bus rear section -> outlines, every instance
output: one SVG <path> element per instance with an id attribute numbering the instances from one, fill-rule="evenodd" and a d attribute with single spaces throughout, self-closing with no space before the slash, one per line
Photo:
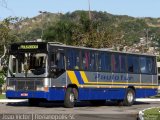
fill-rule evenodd
<path id="1" fill-rule="evenodd" d="M 101 105 L 105 104 L 106 100 L 116 101 L 125 105 L 129 106 L 134 103 L 135 98 L 142 98 L 156 95 L 158 83 L 157 79 L 156 60 L 155 56 L 135 54 L 124 53 L 109 51 L 98 49 L 84 48 L 62 45 L 50 43 L 23 43 L 19 44 L 15 44 L 11 45 L 10 52 L 8 73 L 7 82 L 7 90 L 6 94 L 7 98 L 28 99 L 30 105 L 38 105 L 42 101 L 64 101 L 64 107 L 73 107 L 77 101 L 89 101 L 95 105 Z"/>

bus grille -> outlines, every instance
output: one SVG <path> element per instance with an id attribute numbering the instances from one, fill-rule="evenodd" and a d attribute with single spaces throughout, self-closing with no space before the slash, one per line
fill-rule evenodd
<path id="1" fill-rule="evenodd" d="M 30 79 L 26 80 L 12 79 L 8 79 L 8 84 L 7 82 L 8 86 L 15 86 L 15 90 L 20 90 L 18 91 L 24 90 L 22 91 L 32 90 L 36 90 L 37 86 L 43 86 L 44 84 L 44 80 L 40 79 L 36 79 L 32 80 L 34 79 L 28 80 Z"/>

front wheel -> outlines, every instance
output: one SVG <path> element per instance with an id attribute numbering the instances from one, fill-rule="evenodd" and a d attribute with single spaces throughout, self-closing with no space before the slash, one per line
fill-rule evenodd
<path id="1" fill-rule="evenodd" d="M 125 99 L 124 98 L 123 105 L 125 106 L 129 106 L 133 105 L 135 98 L 135 91 L 133 89 L 129 88 L 128 88 L 126 92 Z"/>
<path id="2" fill-rule="evenodd" d="M 77 99 L 78 95 L 77 89 L 76 88 L 72 88 L 70 87 L 68 88 L 67 88 L 64 102 L 64 106 L 67 108 L 73 108 Z"/>

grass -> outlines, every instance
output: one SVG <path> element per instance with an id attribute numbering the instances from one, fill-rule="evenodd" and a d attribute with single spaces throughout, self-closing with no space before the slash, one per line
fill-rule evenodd
<path id="1" fill-rule="evenodd" d="M 4 94 L 0 94 L 0 99 L 5 99 L 6 98 Z"/>
<path id="2" fill-rule="evenodd" d="M 160 107 L 156 108 L 152 108 L 144 111 L 144 120 L 160 120 Z"/>

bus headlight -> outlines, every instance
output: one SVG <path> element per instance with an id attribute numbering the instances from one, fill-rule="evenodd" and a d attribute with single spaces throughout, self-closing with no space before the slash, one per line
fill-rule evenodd
<path id="1" fill-rule="evenodd" d="M 48 87 L 38 86 L 36 88 L 37 91 L 43 91 L 48 92 L 49 88 Z"/>
<path id="2" fill-rule="evenodd" d="M 44 87 L 42 86 L 37 86 L 36 89 L 38 91 L 44 91 Z"/>
<path id="3" fill-rule="evenodd" d="M 15 86 L 7 86 L 7 90 L 15 90 Z"/>

